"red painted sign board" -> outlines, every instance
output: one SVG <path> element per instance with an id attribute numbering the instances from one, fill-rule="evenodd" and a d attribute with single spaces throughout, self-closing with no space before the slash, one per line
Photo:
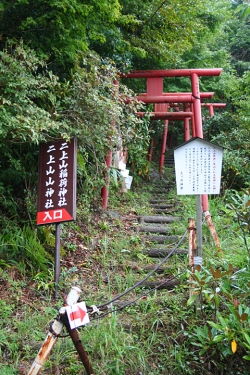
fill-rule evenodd
<path id="1" fill-rule="evenodd" d="M 74 329 L 80 326 L 82 326 L 87 324 L 90 322 L 89 317 L 87 311 L 86 305 L 84 301 L 81 302 L 76 304 L 75 304 L 66 307 L 66 311 L 71 329 Z"/>
<path id="2" fill-rule="evenodd" d="M 37 225 L 43 225 L 68 221 L 75 220 L 76 218 L 76 154 L 77 150 L 76 139 L 75 137 L 68 142 L 64 140 L 46 143 L 40 145 L 39 160 L 39 173 L 38 196 Z"/>

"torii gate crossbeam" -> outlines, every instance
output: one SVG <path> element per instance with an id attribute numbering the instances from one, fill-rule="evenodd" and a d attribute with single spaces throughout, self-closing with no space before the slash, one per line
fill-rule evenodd
<path id="1" fill-rule="evenodd" d="M 197 74 L 199 76 L 218 76 L 222 73 L 222 68 L 211 68 L 205 69 L 207 68 L 203 69 L 187 69 L 165 70 L 145 70 L 133 71 L 125 75 L 121 75 L 121 78 L 152 78 L 173 77 L 189 77 L 193 74 Z"/>

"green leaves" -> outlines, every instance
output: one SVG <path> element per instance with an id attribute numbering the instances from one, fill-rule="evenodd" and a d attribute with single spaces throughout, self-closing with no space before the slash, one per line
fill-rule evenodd
<path id="1" fill-rule="evenodd" d="M 238 347 L 245 347 L 249 350 L 249 344 L 250 340 L 249 333 L 250 309 L 245 304 L 246 297 L 243 291 L 236 300 L 234 291 L 235 285 L 232 289 L 232 283 L 235 283 L 235 277 L 233 274 L 233 266 L 229 264 L 226 271 L 210 267 L 210 276 L 208 270 L 202 270 L 206 272 L 196 271 L 192 276 L 192 283 L 195 287 L 193 291 L 195 293 L 188 299 L 187 305 L 189 306 L 196 301 L 196 307 L 200 306 L 200 310 L 203 317 L 205 316 L 205 312 L 207 308 L 213 309 L 214 315 L 214 320 L 210 319 L 206 320 L 206 325 L 194 328 L 193 344 L 204 348 L 199 352 L 202 355 L 211 348 L 216 348 L 224 357 L 235 353 Z"/>
<path id="2" fill-rule="evenodd" d="M 2 259 L 11 264 L 15 264 L 21 268 L 21 264 L 23 264 L 24 268 L 28 266 L 31 270 L 34 268 L 38 270 L 42 270 L 46 272 L 48 269 L 48 263 L 52 261 L 52 257 L 45 249 L 40 242 L 36 235 L 31 228 L 28 226 L 21 229 L 17 227 L 13 227 L 11 231 L 6 230 L 0 237 L 0 255 Z"/>
<path id="3" fill-rule="evenodd" d="M 11 55 L 6 51 L 0 53 L 0 104 L 1 108 L 0 115 L 0 134 L 2 140 L 21 142 L 30 142 L 38 144 L 40 141 L 45 140 L 49 133 L 56 135 L 56 130 L 59 134 L 59 128 L 64 131 L 65 125 L 61 122 L 57 124 L 56 109 L 59 93 L 61 90 L 61 85 L 56 77 L 51 73 L 46 72 L 46 66 L 44 62 L 39 60 L 33 51 L 18 44 Z M 43 69 L 45 73 L 41 74 L 39 70 Z"/>
<path id="4" fill-rule="evenodd" d="M 192 305 L 196 300 L 197 302 L 197 295 L 193 295 L 188 299 L 187 303 L 187 307 L 188 306 Z"/>
<path id="5" fill-rule="evenodd" d="M 107 60 L 103 62 L 95 53 L 84 60 L 85 68 L 78 68 L 69 82 L 61 82 L 58 77 L 49 70 L 45 62 L 39 59 L 33 50 L 24 47 L 22 43 L 18 45 L 14 45 L 10 42 L 7 50 L 0 52 L 0 134 L 2 153 L 0 181 L 5 187 L 4 192 L 5 199 L 0 202 L 0 209 L 7 201 L 12 202 L 11 197 L 14 191 L 20 199 L 24 199 L 30 187 L 34 193 L 37 182 L 38 143 L 48 140 L 62 138 L 67 139 L 77 135 L 81 162 L 79 168 L 79 187 L 89 190 L 91 196 L 100 194 L 100 189 L 104 182 L 105 158 L 109 150 L 119 150 L 124 146 L 141 156 L 146 152 L 149 137 L 148 126 L 149 120 L 137 118 L 136 112 L 143 106 L 132 98 L 133 93 L 124 86 L 115 84 L 118 76 L 118 72 L 113 63 Z M 32 176 L 21 159 L 27 157 L 31 162 L 26 164 L 28 169 L 31 165 L 33 169 Z M 124 97 L 131 98 L 128 106 L 124 102 Z M 19 210 L 11 204 L 16 216 Z M 10 178 L 13 174 L 15 168 L 15 179 Z M 20 148 L 20 143 L 25 145 Z M 20 169 L 15 167 L 21 165 Z"/>
<path id="6" fill-rule="evenodd" d="M 224 2 L 199 0 L 195 2 L 185 0 L 160 3 L 156 0 L 151 1 L 111 0 L 82 0 L 61 0 L 38 0 L 34 2 L 30 0 L 23 0 L 12 3 L 7 2 L 2 5 L 0 33 L 4 41 L 10 35 L 18 40 L 22 39 L 38 52 L 40 56 L 46 56 L 55 72 L 61 76 L 69 76 L 71 70 L 82 64 L 82 60 L 86 51 L 93 50 L 102 56 L 111 58 L 121 66 L 130 66 L 136 62 L 138 67 L 142 64 L 150 66 L 154 63 L 156 67 L 176 64 L 180 62 L 183 53 L 190 51 L 195 46 L 199 47 L 201 39 L 214 32 L 225 18 L 226 8 Z"/>
<path id="7" fill-rule="evenodd" d="M 250 8 L 249 4 L 244 3 L 239 5 L 238 5 L 235 11 L 236 14 L 240 14 L 241 19 L 244 20 L 249 16 L 250 12 Z"/>
<path id="8" fill-rule="evenodd" d="M 88 48 L 90 41 L 93 40 L 103 43 L 106 39 L 105 34 L 108 27 L 119 17 L 120 11 L 120 5 L 118 0 L 103 1 L 89 0 L 91 1 L 67 0 L 57 1 L 39 0 L 35 2 L 28 0 L 22 0 L 10 4 L 6 4 L 2 13 L 0 32 L 4 39 L 10 35 L 18 40 L 21 38 L 39 53 L 40 55 L 49 59 L 51 66 L 57 74 L 69 76 L 70 70 L 78 65 L 82 59 L 84 53 Z"/>

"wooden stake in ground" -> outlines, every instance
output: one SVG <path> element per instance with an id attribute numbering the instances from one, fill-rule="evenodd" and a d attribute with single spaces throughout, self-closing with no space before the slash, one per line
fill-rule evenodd
<path id="1" fill-rule="evenodd" d="M 194 271 L 194 256 L 196 249 L 196 233 L 195 222 L 193 218 L 189 218 L 188 221 L 189 239 L 189 264 L 192 274 Z M 190 297 L 192 296 L 193 292 L 194 285 L 192 283 L 193 280 L 191 274 L 190 276 Z"/>
<path id="2" fill-rule="evenodd" d="M 202 259 L 202 202 L 201 195 L 197 195 L 196 198 L 196 251 L 194 259 L 194 268 L 196 265 L 200 265 L 201 267 Z"/>
<path id="3" fill-rule="evenodd" d="M 62 330 L 64 326 L 62 319 L 57 319 L 50 325 L 50 331 L 47 336 L 36 357 L 27 375 L 39 375 L 44 367 L 45 363 L 49 356 L 51 351 L 55 345 Z M 80 296 L 81 290 L 76 287 L 72 287 L 70 292 L 67 297 L 66 305 L 70 306 L 76 303 Z M 59 310 L 59 315 L 66 315 L 66 307 L 64 306 Z M 87 364 L 88 375 L 93 373 L 92 368 L 88 360 Z M 78 352 L 82 349 L 78 347 Z M 75 331 L 69 329 L 67 331 Z M 81 345 L 78 342 L 78 346 Z M 86 356 L 84 358 L 86 361 Z"/>
<path id="4" fill-rule="evenodd" d="M 209 211 L 205 211 L 204 214 L 205 220 L 206 220 L 209 227 L 210 232 L 212 236 L 214 243 L 218 252 L 222 252 L 219 239 L 215 228 L 213 223 L 211 215 Z"/>

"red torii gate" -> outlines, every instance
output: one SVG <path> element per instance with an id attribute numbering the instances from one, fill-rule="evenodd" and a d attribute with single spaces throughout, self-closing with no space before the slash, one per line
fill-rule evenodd
<path id="1" fill-rule="evenodd" d="M 218 76 L 222 73 L 222 68 L 214 68 L 212 69 L 189 69 L 167 70 L 156 70 L 134 71 L 126 75 L 121 75 L 121 78 L 147 78 L 147 93 L 137 97 L 140 100 L 145 103 L 150 102 L 155 104 L 155 106 L 169 103 L 170 98 L 163 93 L 163 79 L 166 77 L 190 77 L 192 90 L 191 94 L 183 95 L 180 94 L 176 95 L 172 94 L 171 101 L 173 103 L 191 103 L 192 121 L 192 135 L 203 139 L 201 107 L 201 100 L 202 96 L 199 87 L 199 76 Z M 203 194 L 202 199 L 202 207 L 204 212 L 214 239 L 216 246 L 220 248 L 219 242 L 209 213 L 208 196 Z M 103 200 L 103 208 L 107 208 L 108 196 L 108 189 L 105 185 L 102 192 Z M 106 161 L 107 167 L 109 167 L 111 162 L 111 153 L 108 154 Z M 165 122 L 165 136 L 167 133 L 167 126 Z M 156 113 L 159 112 L 157 107 Z M 186 107 L 185 111 L 187 111 Z"/>
<path id="2" fill-rule="evenodd" d="M 205 106 L 209 108 L 209 113 L 211 117 L 214 115 L 214 108 L 222 108 L 226 107 L 226 103 L 201 103 L 202 106 Z"/>
<path id="3" fill-rule="evenodd" d="M 190 117 L 192 121 L 192 136 L 195 137 L 194 115 L 193 112 L 188 112 L 190 108 L 188 107 L 191 106 L 192 108 L 192 103 L 187 102 L 183 103 L 184 105 L 184 110 L 185 114 L 178 111 L 180 115 L 180 119 L 175 112 L 168 112 L 169 104 L 161 103 L 155 104 L 155 112 L 150 112 L 154 117 L 151 118 L 151 120 L 165 120 L 164 127 L 162 143 L 162 147 L 160 159 L 160 163 L 159 170 L 161 175 L 164 163 L 164 155 L 166 150 L 166 146 L 168 127 L 168 120 L 174 120 L 176 121 L 184 119 L 184 141 L 189 140 L 190 136 L 189 121 Z M 183 95 L 187 95 L 187 99 L 188 97 L 192 102 L 192 93 L 188 92 L 181 93 L 164 93 L 161 95 L 168 98 L 166 99 L 172 98 L 178 96 L 178 98 Z M 213 92 L 204 92 L 206 93 L 200 92 L 200 99 L 205 99 L 212 98 L 214 94 Z M 154 144 L 154 140 L 152 138 L 149 152 L 148 159 L 150 162 L 152 159 Z M 137 112 L 138 116 L 142 117 L 144 114 L 144 112 Z M 139 96 L 145 96 L 148 94 L 144 93 Z M 177 106 L 177 102 L 172 105 Z"/>
<path id="4" fill-rule="evenodd" d="M 193 105 L 194 118 L 195 122 L 196 134 L 197 137 L 203 138 L 202 120 L 201 113 L 201 107 L 200 103 L 201 97 L 199 87 L 199 76 L 218 76 L 222 73 L 222 68 L 212 68 L 210 69 L 188 69 L 166 70 L 147 70 L 133 71 L 121 77 L 126 78 L 147 78 L 147 91 L 146 95 L 142 95 L 137 97 L 137 99 L 142 101 L 145 103 L 149 102 L 158 103 L 169 103 L 168 99 L 163 93 L 163 78 L 168 77 L 190 77 L 191 81 L 191 85 L 192 91 L 190 95 L 176 95 L 178 96 L 173 95 L 170 102 L 188 103 L 192 103 Z"/>
<path id="5" fill-rule="evenodd" d="M 151 121 L 156 120 L 165 120 L 164 124 L 164 128 L 162 140 L 162 144 L 160 157 L 159 168 L 159 173 L 162 174 L 162 170 L 164 165 L 164 158 L 166 149 L 166 145 L 168 128 L 168 121 L 179 121 L 184 120 L 184 141 L 188 141 L 190 138 L 190 131 L 189 120 L 192 119 L 192 137 L 195 137 L 195 129 L 193 121 L 193 112 L 190 112 L 189 104 L 184 102 L 184 111 L 169 112 L 169 105 L 164 103 L 165 104 L 155 104 L 155 112 L 149 112 L 150 116 L 152 114 Z M 224 108 L 226 105 L 226 103 L 201 103 L 201 106 L 205 106 L 209 108 L 209 113 L 211 117 L 214 115 L 214 108 Z M 149 161 L 152 161 L 152 156 L 154 144 L 154 140 L 151 140 L 151 146 L 149 152 Z M 210 97 L 214 93 L 201 93 L 201 98 L 206 98 Z M 143 117 L 145 114 L 145 112 L 137 112 L 138 117 Z M 170 98 L 170 94 L 163 94 L 169 96 Z"/>
<path id="6" fill-rule="evenodd" d="M 201 98 L 199 86 L 199 76 L 218 76 L 222 73 L 222 68 L 211 68 L 209 69 L 188 69 L 166 70 L 147 70 L 133 71 L 121 77 L 126 78 L 147 78 L 147 91 L 146 95 L 137 96 L 137 99 L 142 101 L 145 103 L 169 103 L 170 98 L 164 95 L 163 94 L 163 78 L 168 77 L 190 77 L 191 81 L 191 88 L 192 90 L 191 95 L 173 95 L 170 102 L 183 103 L 192 103 L 193 107 L 192 111 L 194 116 L 195 135 L 200 138 L 203 138 L 202 118 L 201 111 Z M 203 211 L 208 211 L 209 209 L 207 195 L 202 195 L 202 203 Z"/>
<path id="7" fill-rule="evenodd" d="M 222 68 L 212 68 L 210 69 L 189 69 L 167 70 L 155 70 L 133 71 L 130 73 L 121 77 L 126 78 L 147 78 L 147 93 L 137 97 L 137 99 L 145 103 L 159 103 L 166 104 L 171 102 L 182 103 L 191 103 L 192 121 L 192 135 L 203 139 L 202 117 L 201 112 L 201 95 L 199 87 L 199 76 L 218 76 L 222 73 Z M 191 95 L 172 95 L 171 99 L 163 94 L 163 77 L 190 77 L 192 90 Z M 211 219 L 209 211 L 208 196 L 206 195 L 202 195 L 202 208 L 206 218 L 215 243 L 218 249 L 220 249 L 219 241 Z M 189 129 L 188 114 L 182 116 L 186 119 L 184 125 L 184 136 L 185 138 L 189 137 Z M 164 134 L 165 139 L 167 134 L 168 120 L 165 119 Z M 211 116 L 212 114 L 213 106 L 209 106 Z M 155 112 L 160 112 L 159 110 L 155 108 Z M 187 112 L 187 106 L 184 111 Z M 161 150 L 165 153 L 165 149 Z"/>

